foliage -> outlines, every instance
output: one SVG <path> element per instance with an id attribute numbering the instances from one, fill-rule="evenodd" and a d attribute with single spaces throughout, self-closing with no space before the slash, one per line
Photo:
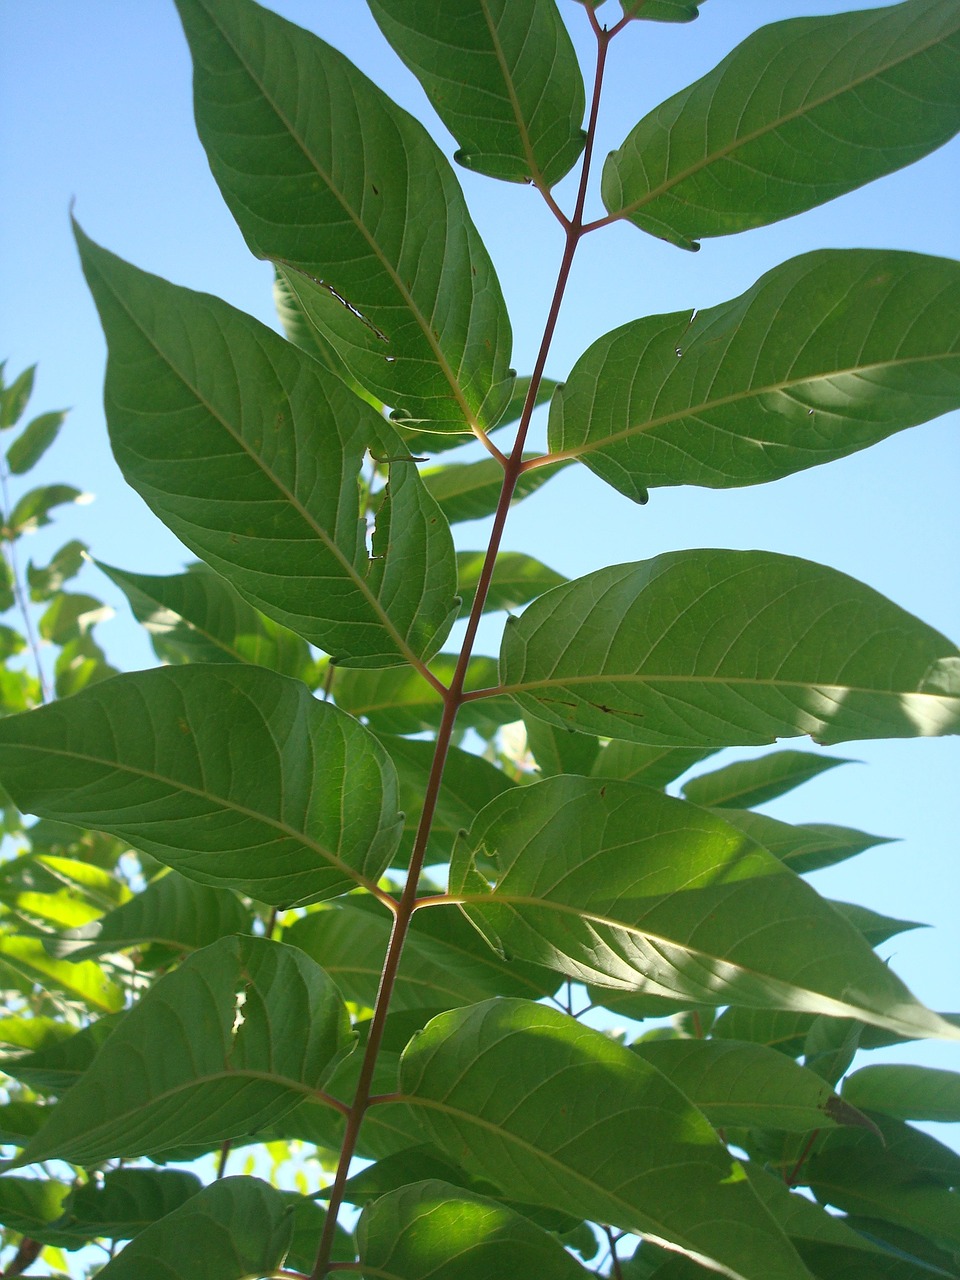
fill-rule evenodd
<path id="1" fill-rule="evenodd" d="M 917 1067 L 851 1066 L 857 1051 L 960 1030 L 910 994 L 873 948 L 912 924 L 820 897 L 801 877 L 881 842 L 854 829 L 781 823 L 753 809 L 845 759 L 783 748 L 720 768 L 701 765 L 719 747 L 956 733 L 960 724 L 960 651 L 875 591 L 826 566 L 762 551 L 679 551 L 566 580 L 533 557 L 499 551 L 510 507 L 577 462 L 638 503 L 654 485 L 751 486 L 838 458 L 958 406 L 957 263 L 886 250 L 820 250 L 782 263 L 729 303 L 636 319 L 591 343 L 560 386 L 543 375 L 578 244 L 618 220 L 684 248 L 798 214 L 925 155 L 960 129 L 960 14 L 953 0 L 910 0 L 877 10 L 771 24 L 638 123 L 601 167 L 602 218 L 584 218 L 607 49 L 637 21 L 691 22 L 698 10 L 686 0 L 631 0 L 603 27 L 591 1 L 561 12 L 554 0 L 368 0 L 385 37 L 421 83 L 470 171 L 535 187 L 565 232 L 554 297 L 530 375 L 511 370 L 511 325 L 496 274 L 449 163 L 424 129 L 329 45 L 248 0 L 176 0 L 195 64 L 196 123 L 215 178 L 253 254 L 274 264 L 284 337 L 221 301 L 145 274 L 76 230 L 81 259 L 109 341 L 105 415 L 124 476 L 201 561 L 168 578 L 101 564 L 152 637 L 160 669 L 115 675 L 90 633 L 103 607 L 64 586 L 83 564 L 79 542 L 20 574 L 19 539 L 79 493 L 60 484 L 6 496 L 55 439 L 63 415 L 44 414 L 21 427 L 5 453 L 2 605 L 20 620 L 4 628 L 0 776 L 11 855 L 0 867 L 6 1170 L 0 1189 L 9 1276 L 39 1264 L 63 1274 L 66 1252 L 106 1241 L 102 1275 L 217 1280 L 357 1273 L 403 1280 L 602 1274 L 668 1280 L 715 1271 L 744 1280 L 960 1275 L 960 1157 L 908 1122 L 960 1119 L 958 1076 Z M 33 383 L 31 370 L 0 388 L 0 429 L 18 428 Z M 506 610 L 499 664 L 474 652 L 481 615 Z M 598 59 L 588 93 L 566 21 L 593 29 Z M 453 526 L 492 514 L 486 550 L 457 547 Z M 537 405 L 550 405 L 546 452 L 525 448 Z M 57 646 L 53 691 L 45 690 L 40 639 Z M 566 212 L 551 189 L 572 172 L 577 194 Z M 244 1176 L 223 1176 L 245 1147 L 254 1153 Z M 297 1183 L 296 1192 L 273 1185 L 271 1159 Z"/>

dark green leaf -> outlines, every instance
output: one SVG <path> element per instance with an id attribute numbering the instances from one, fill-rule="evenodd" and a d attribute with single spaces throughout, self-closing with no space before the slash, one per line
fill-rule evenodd
<path id="1" fill-rule="evenodd" d="M 450 877 L 451 893 L 492 944 L 503 953 L 547 965 L 579 981 L 705 1004 L 743 1004 L 855 1017 L 896 1030 L 960 1038 L 954 1028 L 918 1004 L 853 927 L 779 861 L 716 816 L 639 784 L 561 777 L 513 790 L 489 804 L 455 849 Z"/>
<path id="2" fill-rule="evenodd" d="M 211 944 L 224 935 L 249 933 L 252 921 L 251 913 L 231 891 L 198 883 L 171 871 L 156 879 L 129 901 L 92 924 L 65 934 L 73 960 L 91 957 L 107 952 L 156 944 L 179 951 L 195 950 Z"/>
<path id="3" fill-rule="evenodd" d="M 56 411 L 41 415 L 33 419 L 7 450 L 6 458 L 10 472 L 18 475 L 28 472 L 40 459 L 55 440 L 66 417 L 66 411 Z"/>
<path id="4" fill-rule="evenodd" d="M 746 810 L 725 809 L 722 816 L 752 839 L 766 848 L 799 875 L 834 865 L 873 847 L 890 842 L 889 838 L 870 835 L 853 829 L 827 824 L 811 824 L 791 825 L 761 814 L 756 814 Z"/>
<path id="5" fill-rule="evenodd" d="M 567 173 L 583 150 L 585 93 L 576 52 L 553 0 L 369 0 L 370 8 L 386 38 L 420 82 L 437 113 L 461 146 L 455 158 L 467 168 L 503 180 L 551 186 Z"/>
<path id="6" fill-rule="evenodd" d="M 550 591 L 506 625 L 501 654 L 501 683 L 522 707 L 550 723 L 654 745 L 711 746 L 765 744 L 777 737 L 809 733 L 817 742 L 830 743 L 856 738 L 932 735 L 960 732 L 960 654 L 949 641 L 866 586 L 830 568 L 773 553 L 705 550 L 668 553 L 646 562 L 608 567 Z"/>
<path id="7" fill-rule="evenodd" d="M 415 430 L 400 423 L 402 439 L 413 454 L 438 454 L 465 444 L 465 438 L 456 435 L 444 436 L 428 430 Z M 501 415 L 489 430 L 497 430 L 515 423 L 520 419 L 531 382 L 531 376 L 521 376 L 513 379 L 511 395 Z M 548 402 L 558 384 L 555 380 L 543 377 L 539 382 L 533 408 L 542 406 Z"/>
<path id="8" fill-rule="evenodd" d="M 590 775 L 602 750 L 597 738 L 570 730 L 554 728 L 532 717 L 525 717 L 528 750 L 532 753 L 541 776 L 552 776 L 564 774 Z"/>
<path id="9" fill-rule="evenodd" d="M 401 831 L 394 768 L 374 736 L 338 709 L 315 700 L 304 685 L 258 667 L 197 665 L 127 674 L 24 716 L 0 721 L 0 775 L 22 810 L 114 833 L 200 883 L 236 888 L 278 906 L 335 896 L 358 883 L 374 883 L 390 861 Z"/>
<path id="10" fill-rule="evenodd" d="M 105 403 L 114 451 L 126 478 L 179 537 L 232 583 L 249 602 L 311 642 L 360 665 L 381 665 L 434 652 L 454 617 L 455 565 L 450 532 L 410 462 L 397 461 L 377 512 L 377 528 L 368 553 L 355 477 L 367 447 L 394 436 L 396 457 L 403 454 L 402 445 L 382 419 L 321 366 L 258 321 L 209 296 L 185 290 L 137 270 L 92 243 L 77 230 L 82 260 L 109 342 Z"/>
<path id="11" fill-rule="evenodd" d="M 25 1055 L 8 1055 L 0 1060 L 0 1070 L 27 1085 L 32 1090 L 60 1095 L 73 1086 L 89 1067 L 105 1041 L 120 1023 L 124 1015 L 116 1014 L 102 1017 L 81 1030 L 73 1033 L 63 1024 L 58 1024 L 59 1030 L 67 1032 L 67 1038 L 56 1039 L 51 1035 L 32 1052 Z"/>
<path id="12" fill-rule="evenodd" d="M 821 250 L 798 257 L 766 273 L 742 296 L 697 313 L 686 311 L 635 320 L 599 338 L 583 355 L 550 406 L 550 452 L 578 458 L 626 496 L 642 503 L 653 486 L 689 484 L 718 488 L 762 483 L 851 454 L 900 430 L 929 420 L 960 405 L 960 326 L 954 301 L 960 286 L 960 264 L 943 259 L 883 250 Z"/>
<path id="13" fill-rule="evenodd" d="M 357 1231 L 361 1259 L 373 1274 L 392 1280 L 488 1280 L 492 1277 L 525 1276 L 545 1280 L 584 1280 L 588 1273 L 557 1239 L 505 1205 L 439 1181 L 421 1181 L 389 1193 L 364 1210 Z"/>
<path id="14" fill-rule="evenodd" d="M 872 947 L 876 947 L 897 934 L 914 929 L 927 927 L 918 922 L 902 920 L 886 916 L 859 905 L 831 900 L 832 907 L 842 915 L 865 937 Z"/>
<path id="15" fill-rule="evenodd" d="M 26 638 L 12 627 L 1 625 L 0 630 L 0 661 L 4 662 L 11 657 L 22 652 L 27 646 Z"/>
<path id="16" fill-rule="evenodd" d="M 741 1041 L 683 1040 L 640 1042 L 633 1045 L 632 1050 L 660 1071 L 704 1113 L 714 1126 L 757 1127 L 804 1133 L 818 1128 L 829 1129 L 842 1125 L 857 1125 L 869 1128 L 871 1123 L 853 1106 L 836 1095 L 822 1079 L 772 1049 Z"/>
<path id="17" fill-rule="evenodd" d="M 356 717 L 363 717 L 377 733 L 410 734 L 438 728 L 444 705 L 438 691 L 414 670 L 399 668 L 375 671 L 335 668 L 332 690 L 338 705 Z M 501 726 L 518 718 L 517 706 L 510 698 L 493 697 L 465 704 L 458 714 L 457 727 L 476 728 L 487 735 Z M 497 663 L 492 658 L 474 657 L 470 663 L 465 686 L 468 691 L 497 685 Z M 446 685 L 452 677 L 458 659 L 456 654 L 440 654 L 430 664 L 431 671 Z"/>
<path id="18" fill-rule="evenodd" d="M 757 1203 L 740 1165 L 729 1156 L 699 1112 L 658 1072 L 597 1031 L 579 1025 L 557 1011 L 520 1001 L 496 1000 L 437 1017 L 408 1047 L 401 1063 L 401 1085 L 412 1111 L 432 1138 L 470 1172 L 487 1179 L 507 1194 L 645 1234 L 702 1258 L 744 1280 L 808 1276 L 783 1235 Z"/>
<path id="19" fill-rule="evenodd" d="M 14 426 L 19 420 L 32 393 L 36 368 L 36 364 L 24 370 L 9 386 L 4 384 L 0 373 L 0 430 Z"/>
<path id="20" fill-rule="evenodd" d="M 787 750 L 767 754 L 759 758 L 735 762 L 722 768 L 689 780 L 682 789 L 683 796 L 691 802 L 707 807 L 731 808 L 741 810 L 764 804 L 785 794 L 821 773 L 851 761 L 841 758 L 816 755 L 812 753 Z"/>
<path id="21" fill-rule="evenodd" d="M 138 621 L 147 629 L 158 657 L 174 666 L 187 662 L 244 662 L 263 666 L 312 684 L 315 664 L 303 639 L 250 606 L 223 577 L 203 565 L 193 566 L 187 573 L 165 576 L 134 574 L 97 562 L 99 568 L 124 592 Z"/>
<path id="22" fill-rule="evenodd" d="M 79 1240 L 100 1237 L 130 1239 L 158 1220 L 175 1211 L 203 1189 L 200 1179 L 187 1171 L 144 1168 L 118 1168 L 107 1171 L 99 1178 L 76 1187 L 64 1205 L 64 1214 L 54 1227 L 74 1233 Z"/>
<path id="23" fill-rule="evenodd" d="M 6 536 L 14 537 L 24 533 L 33 532 L 39 528 L 50 524 L 49 512 L 59 505 L 89 502 L 91 497 L 72 486 L 64 484 L 50 484 L 30 490 L 16 502 L 8 522 Z"/>
<path id="24" fill-rule="evenodd" d="M 448 464 L 420 472 L 427 491 L 434 498 L 450 523 L 486 518 L 495 512 L 500 498 L 504 472 L 500 462 L 494 458 L 487 458 L 479 461 L 459 464 Z M 522 472 L 517 482 L 512 501 L 519 501 L 535 492 L 550 478 L 569 464 L 569 460 Z"/>
<path id="25" fill-rule="evenodd" d="M 659 106 L 634 128 L 620 149 L 611 154 L 604 167 L 602 189 L 606 209 L 681 247 L 696 248 L 696 237 L 728 234 L 771 223 L 822 203 L 917 160 L 947 141 L 960 126 L 959 16 L 954 5 L 940 0 L 908 0 L 901 4 L 860 12 L 782 21 L 756 31 L 704 77 Z"/>
<path id="26" fill-rule="evenodd" d="M 620 0 L 624 15 L 633 18 L 672 23 L 687 23 L 699 17 L 699 8 L 706 0 L 641 0 Z"/>
<path id="27" fill-rule="evenodd" d="M 97 1274 L 107 1280 L 242 1280 L 246 1277 L 273 1274 L 281 1264 L 293 1237 L 294 1203 L 288 1195 L 253 1177 L 230 1177 L 215 1182 L 198 1192 L 172 1213 L 147 1227 Z"/>
<path id="28" fill-rule="evenodd" d="M 563 584 L 566 578 L 532 557 L 517 552 L 500 552 L 497 556 L 492 577 L 484 604 L 484 612 L 517 609 L 552 587 Z M 460 617 L 469 616 L 485 556 L 483 552 L 459 552 L 457 556 L 459 587 L 461 602 Z"/>
<path id="29" fill-rule="evenodd" d="M 946 1070 L 903 1064 L 880 1064 L 864 1067 L 846 1078 L 843 1087 L 843 1097 L 855 1106 L 881 1112 L 902 1120 L 949 1122 L 960 1121 L 960 1074 Z"/>
<path id="30" fill-rule="evenodd" d="M 600 753 L 592 770 L 592 776 L 630 781 L 637 781 L 649 786 L 662 787 L 674 780 L 696 764 L 713 753 L 713 749 L 700 749 L 665 747 L 656 747 L 614 739 L 608 742 Z"/>
<path id="31" fill-rule="evenodd" d="M 297 302 L 351 374 L 402 420 L 438 431 L 466 433 L 497 421 L 509 392 L 510 326 L 494 269 L 471 220 L 452 170 L 427 133 L 336 51 L 317 38 L 247 0 L 177 0 L 193 56 L 196 123 L 216 180 L 253 253 L 275 262 Z"/>
<path id="32" fill-rule="evenodd" d="M 56 1157 L 78 1164 L 91 1164 L 119 1156 L 129 1157 L 176 1147 L 245 1138 L 316 1093 L 353 1043 L 347 1015 L 337 988 L 319 966 L 298 950 L 260 937 L 227 937 L 192 956 L 152 986 L 103 1046 L 89 1069 L 52 1111 L 50 1119 L 20 1154 L 16 1164 L 28 1164 Z"/>
<path id="33" fill-rule="evenodd" d="M 21 1146 L 25 1145 L 26 1140 L 36 1132 L 45 1121 L 47 1114 L 45 1107 L 38 1103 L 18 1101 L 14 1101 L 0 1105 L 0 1142 Z"/>
<path id="34" fill-rule="evenodd" d="M 29 1179 L 5 1176 L 0 1181 L 0 1220 L 4 1225 L 29 1237 L 51 1243 L 60 1243 L 64 1239 L 51 1226 L 60 1217 L 64 1201 L 71 1189 L 69 1185 L 52 1179 Z"/>
<path id="35" fill-rule="evenodd" d="M 87 546 L 78 540 L 71 540 L 56 552 L 47 566 L 39 567 L 28 561 L 26 577 L 30 590 L 30 599 L 38 603 L 49 600 L 62 590 L 64 583 L 74 577 L 83 566 Z"/>

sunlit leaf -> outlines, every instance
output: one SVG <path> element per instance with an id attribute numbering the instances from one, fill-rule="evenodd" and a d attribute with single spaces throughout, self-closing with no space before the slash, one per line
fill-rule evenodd
<path id="1" fill-rule="evenodd" d="M 960 732 L 960 652 L 946 639 L 868 587 L 832 569 L 775 553 L 704 550 L 671 552 L 648 561 L 605 568 L 550 591 L 506 625 L 501 654 L 501 685 L 522 707 L 547 722 L 652 745 L 708 746 L 760 744 L 806 732 L 823 744 L 858 738 L 934 735 Z"/>
<path id="2" fill-rule="evenodd" d="M 399 420 L 445 432 L 466 432 L 496 422 L 509 392 L 510 325 L 493 267 L 474 226 L 451 168 L 421 125 L 387 98 L 343 56 L 316 37 L 247 0 L 177 0 L 193 57 L 196 123 L 216 180 L 253 253 L 276 262 L 292 294 L 351 375 L 394 411 Z"/>
<path id="3" fill-rule="evenodd" d="M 200 883 L 238 888 L 265 902 L 282 905 L 334 896 L 360 883 L 375 881 L 389 863 L 401 831 L 394 769 L 380 745 L 363 727 L 334 707 L 318 702 L 302 684 L 258 667 L 193 665 L 124 675 L 27 715 L 0 720 L 0 776 L 22 810 L 114 833 Z"/>
<path id="4" fill-rule="evenodd" d="M 652 1236 L 742 1278 L 806 1277 L 807 1273 L 784 1237 L 756 1201 L 742 1169 L 723 1148 L 702 1116 L 665 1077 L 604 1035 L 550 1009 L 525 1002 L 497 1000 L 439 1016 L 408 1047 L 401 1063 L 401 1085 L 408 1104 L 435 1142 L 472 1172 L 512 1195 Z"/>
<path id="5" fill-rule="evenodd" d="M 643 503 L 651 486 L 690 484 L 718 488 L 762 483 L 851 454 L 903 429 L 936 417 L 960 405 L 960 326 L 953 301 L 960 286 L 960 264 L 944 259 L 884 250 L 822 250 L 800 256 L 770 270 L 738 298 L 698 312 L 688 310 L 631 321 L 592 343 L 550 405 L 550 452 L 578 458 L 626 496 Z"/>
<path id="6" fill-rule="evenodd" d="M 657 107 L 632 130 L 620 149 L 610 154 L 603 171 L 602 196 L 608 210 L 675 244 L 692 249 L 700 236 L 724 235 L 773 222 L 822 203 L 919 159 L 949 139 L 960 126 L 957 56 L 960 18 L 954 6 L 941 0 L 908 0 L 901 4 L 860 12 L 785 20 L 757 30 L 704 77 Z"/>
<path id="7" fill-rule="evenodd" d="M 489 804 L 456 848 L 451 869 L 451 893 L 500 953 L 545 964 L 579 981 L 701 1003 L 763 1006 L 852 1017 L 896 1030 L 958 1038 L 957 1031 L 917 1002 L 853 927 L 778 860 L 716 816 L 639 784 L 564 777 L 513 790 Z"/>
<path id="8" fill-rule="evenodd" d="M 92 1009 L 102 1012 L 114 1012 L 124 1006 L 124 992 L 95 963 L 89 961 L 75 964 L 52 957 L 39 938 L 0 935 L 0 986 L 12 979 L 18 988 L 25 982 L 28 990 L 31 986 L 52 987 L 70 997 L 83 1001 Z"/>
<path id="9" fill-rule="evenodd" d="M 365 1209 L 357 1229 L 361 1259 L 373 1274 L 395 1280 L 487 1280 L 494 1276 L 534 1276 L 541 1280 L 582 1280 L 589 1274 L 554 1237 L 506 1206 L 440 1181 L 417 1181 L 384 1196 Z"/>
<path id="10" fill-rule="evenodd" d="M 353 1043 L 347 1015 L 337 988 L 319 966 L 297 949 L 261 938 L 228 937 L 193 955 L 153 985 L 105 1043 L 89 1069 L 51 1112 L 51 1118 L 20 1154 L 16 1164 L 29 1164 L 55 1157 L 83 1165 L 175 1147 L 247 1137 L 318 1090 Z"/>
<path id="11" fill-rule="evenodd" d="M 367 448 L 394 434 L 378 415 L 321 366 L 259 322 L 212 297 L 183 289 L 136 269 L 97 246 L 77 230 L 82 262 L 107 335 L 109 353 L 105 399 L 113 449 L 125 477 L 181 540 L 227 578 L 249 602 L 312 643 L 359 665 L 380 665 L 434 652 L 450 627 L 455 589 L 453 545 L 439 510 L 424 491 L 412 462 L 398 462 L 381 497 L 372 549 L 368 552 L 355 477 Z M 397 438 L 395 455 L 405 452 Z"/>

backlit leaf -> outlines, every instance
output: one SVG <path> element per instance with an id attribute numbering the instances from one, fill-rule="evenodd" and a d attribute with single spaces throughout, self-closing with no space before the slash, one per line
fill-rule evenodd
<path id="1" fill-rule="evenodd" d="M 17 988 L 29 990 L 35 985 L 43 988 L 52 987 L 68 996 L 82 1001 L 92 1009 L 102 1012 L 115 1012 L 124 1006 L 124 993 L 95 963 L 89 961 L 76 964 L 51 957 L 40 938 L 7 935 L 0 935 L 0 986 L 12 981 Z"/>
<path id="2" fill-rule="evenodd" d="M 55 440 L 66 417 L 66 411 L 57 411 L 43 414 L 30 421 L 21 433 L 8 448 L 6 458 L 10 472 L 17 475 L 26 473 L 36 464 Z"/>
<path id="3" fill-rule="evenodd" d="M 731 808 L 741 810 L 764 804 L 783 795 L 821 773 L 852 761 L 800 751 L 778 751 L 754 759 L 735 762 L 715 771 L 692 778 L 682 788 L 682 795 L 691 802 L 708 807 Z"/>
<path id="4" fill-rule="evenodd" d="M 780 21 L 756 31 L 704 77 L 668 100 L 643 119 L 605 163 L 602 188 L 606 209 L 681 247 L 696 248 L 696 238 L 733 233 L 779 220 L 822 203 L 919 159 L 949 139 L 960 126 L 958 51 L 960 16 L 950 0 L 908 0 L 901 4 L 866 11 Z"/>
<path id="5" fill-rule="evenodd" d="M 915 1065 L 889 1063 L 866 1066 L 847 1077 L 843 1086 L 843 1097 L 855 1106 L 881 1112 L 902 1120 L 945 1122 L 960 1122 L 960 1074 L 945 1070 Z"/>
<path id="6" fill-rule="evenodd" d="M 551 403 L 549 434 L 550 453 L 577 458 L 629 498 L 643 502 L 652 486 L 690 484 L 718 488 L 762 483 L 851 454 L 903 429 L 934 418 L 960 405 L 960 326 L 954 300 L 960 285 L 960 263 L 890 250 L 813 251 L 771 269 L 740 297 L 696 313 L 689 310 L 631 321 L 591 344 Z"/>
<path id="7" fill-rule="evenodd" d="M 50 1119 L 20 1154 L 17 1165 L 58 1157 L 80 1165 L 183 1146 L 248 1137 L 316 1092 L 353 1043 L 346 1012 L 337 988 L 319 966 L 297 949 L 261 938 L 231 937 L 197 952 L 153 985 L 105 1043 L 89 1069 L 51 1112 Z"/>
<path id="8" fill-rule="evenodd" d="M 24 811 L 114 833 L 200 883 L 237 888 L 262 901 L 284 906 L 336 895 L 360 883 L 373 883 L 389 863 L 401 831 L 394 769 L 379 743 L 360 725 L 333 706 L 317 702 L 303 685 L 262 668 L 225 665 L 170 667 L 120 676 L 29 714 L 0 720 L 0 777 Z"/>
<path id="9" fill-rule="evenodd" d="M 355 716 L 364 718 L 376 733 L 410 734 L 438 728 L 443 710 L 441 694 L 415 670 L 398 668 L 374 671 L 336 667 L 331 689 L 338 705 Z M 464 705 L 458 714 L 457 726 L 475 728 L 486 734 L 494 732 L 501 725 L 517 719 L 517 707 L 510 698 L 492 697 Z M 497 665 L 495 660 L 485 657 L 474 657 L 469 664 L 465 687 L 470 690 L 497 686 Z M 452 679 L 458 655 L 443 653 L 430 662 L 431 671 L 446 685 Z"/>
<path id="10" fill-rule="evenodd" d="M 724 809 L 722 816 L 756 842 L 762 845 L 798 874 L 804 874 L 834 865 L 879 845 L 891 842 L 889 838 L 875 836 L 849 828 L 828 824 L 788 824 L 768 816 L 741 809 Z"/>
<path id="11" fill-rule="evenodd" d="M 701 550 L 670 552 L 648 561 L 605 568 L 546 593 L 518 618 L 508 620 L 501 649 L 501 686 L 526 710 L 551 723 L 653 745 L 694 746 L 751 745 L 806 733 L 823 744 L 858 738 L 948 734 L 960 731 L 960 653 L 949 641 L 866 586 L 830 568 L 774 553 Z"/>
<path id="12" fill-rule="evenodd" d="M 484 612 L 504 610 L 511 611 L 524 605 L 545 591 L 566 581 L 565 577 L 551 569 L 535 558 L 516 552 L 500 552 L 497 557 L 484 605 Z M 470 612 L 485 557 L 483 552 L 459 552 L 457 556 L 459 584 L 458 589 L 461 599 L 460 617 L 466 617 Z"/>
<path id="13" fill-rule="evenodd" d="M 369 0 L 370 8 L 386 38 L 420 82 L 438 114 L 461 147 L 455 158 L 465 167 L 501 179 L 552 186 L 573 166 L 583 149 L 585 94 L 577 56 L 554 0 Z"/>
<path id="14" fill-rule="evenodd" d="M 918 1003 L 851 925 L 783 864 L 718 817 L 640 784 L 562 777 L 515 789 L 489 804 L 454 851 L 449 891 L 499 952 L 547 965 L 578 981 L 700 1003 L 764 1006 L 857 1018 L 896 1030 L 958 1038 L 956 1030 Z"/>
<path id="15" fill-rule="evenodd" d="M 449 464 L 421 472 L 421 477 L 428 492 L 436 501 L 450 523 L 484 518 L 493 514 L 499 502 L 503 478 L 503 467 L 496 458 L 487 458 L 476 462 Z M 565 461 L 529 470 L 521 474 L 517 482 L 512 501 L 517 502 L 535 492 L 550 478 L 570 463 Z"/>
<path id="16" fill-rule="evenodd" d="M 422 126 L 383 94 L 343 56 L 320 39 L 247 0 L 177 0 L 193 57 L 196 123 L 216 180 L 254 255 L 275 261 L 292 295 L 352 376 L 394 411 L 398 420 L 444 432 L 467 432 L 497 421 L 509 391 L 510 325 L 492 263 L 474 227 L 451 168 Z"/>

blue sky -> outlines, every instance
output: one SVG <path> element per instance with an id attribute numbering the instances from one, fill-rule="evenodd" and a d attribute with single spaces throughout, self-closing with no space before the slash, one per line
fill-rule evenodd
<path id="1" fill-rule="evenodd" d="M 0 354 L 10 372 L 40 362 L 33 411 L 71 406 L 69 422 L 37 479 L 66 480 L 97 495 L 95 503 L 59 517 L 52 539 L 38 534 L 33 557 L 41 563 L 69 536 L 81 537 L 106 562 L 140 572 L 176 572 L 190 556 L 124 484 L 109 454 L 101 405 L 104 345 L 68 228 L 70 204 L 90 236 L 138 265 L 193 288 L 208 290 L 273 324 L 269 267 L 251 258 L 216 189 L 193 128 L 189 60 L 173 4 L 165 0 L 89 0 L 74 4 L 33 2 L 5 5 L 0 23 L 0 244 L 3 256 Z M 738 491 L 656 490 L 648 506 L 637 508 L 579 467 L 568 469 L 512 514 L 504 547 L 536 555 L 568 576 L 686 546 L 762 547 L 827 563 L 869 584 L 951 637 L 960 640 L 958 576 L 960 443 L 956 414 L 898 435 L 865 453 L 769 485 Z M 585 241 L 547 370 L 561 379 L 591 339 L 638 315 L 714 304 L 740 293 L 777 262 L 817 247 L 878 246 L 956 257 L 960 235 L 957 140 L 917 165 L 797 218 L 739 236 L 709 241 L 693 256 L 619 225 Z M 822 893 L 937 926 L 895 939 L 881 950 L 917 994 L 935 1009 L 960 1009 L 957 845 L 960 745 L 956 739 L 846 745 L 835 753 L 865 762 L 832 771 L 767 810 L 786 820 L 837 822 L 902 839 L 814 879 Z M 750 31 L 768 19 L 843 11 L 833 0 L 710 0 L 690 27 L 637 23 L 613 45 L 598 150 L 601 159 L 651 107 L 708 70 Z M 514 320 L 517 368 L 525 373 L 532 362 L 561 250 L 559 230 L 534 191 L 458 171 L 477 223 L 494 257 Z M 361 0 L 273 0 L 272 8 L 339 46 L 400 103 L 423 118 L 449 155 L 454 145 L 429 112 L 420 88 L 387 48 Z M 112 659 L 124 668 L 153 665 L 153 654 L 108 582 L 90 569 L 81 586 L 116 605 L 119 616 L 98 632 Z M 572 0 L 558 0 L 588 64 L 591 44 L 584 11 Z M 900 1052 L 901 1059 L 959 1066 L 955 1046 L 925 1046 Z M 485 528 L 463 525 L 463 547 L 483 547 Z M 569 179 L 557 193 L 570 208 Z M 495 653 L 496 636 L 487 630 L 484 645 Z"/>

